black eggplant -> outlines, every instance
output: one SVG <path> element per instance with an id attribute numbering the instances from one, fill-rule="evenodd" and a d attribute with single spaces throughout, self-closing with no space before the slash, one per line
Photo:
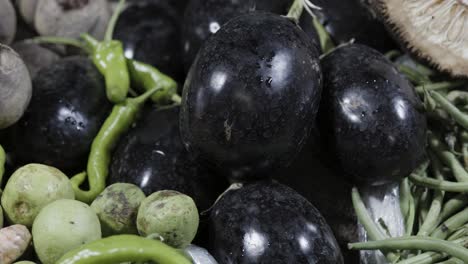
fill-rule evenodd
<path id="1" fill-rule="evenodd" d="M 240 16 L 227 23 L 205 43 L 187 77 L 183 93 L 181 116 L 181 133 L 184 144 L 197 160 L 232 179 L 242 179 L 268 176 L 271 171 L 280 167 L 287 166 L 301 149 L 315 124 L 316 113 L 319 105 L 322 81 L 317 48 L 305 33 L 293 22 L 287 18 L 268 13 L 258 12 Z"/>
<path id="2" fill-rule="evenodd" d="M 381 184 L 398 180 L 409 175 L 425 159 L 426 133 L 426 120 L 422 105 L 411 84 L 403 74 L 399 73 L 392 63 L 377 51 L 366 46 L 358 44 L 342 46 L 323 58 L 322 63 L 324 74 L 324 87 L 321 106 L 319 112 L 319 119 L 325 150 L 330 152 L 334 162 L 331 166 L 354 183 Z"/>
<path id="3" fill-rule="evenodd" d="M 383 52 L 398 48 L 391 36 L 387 31 L 383 23 L 376 18 L 363 3 L 363 0 L 314 0 L 313 3 L 322 9 L 314 11 L 321 23 L 329 33 L 336 44 L 344 43 L 354 39 L 356 43 L 365 44 Z M 303 29 L 307 31 L 313 28 L 312 18 L 308 13 L 303 15 L 309 19 L 302 19 L 300 24 Z"/>
<path id="4" fill-rule="evenodd" d="M 243 264 L 266 263 L 270 264 L 291 263 L 300 264 L 304 263 L 339 264 L 344 262 L 339 247 L 331 230 L 318 210 L 303 197 L 291 189 L 278 183 L 266 181 L 246 185 L 236 190 L 231 190 L 224 194 L 220 200 L 216 203 L 210 214 L 210 251 L 220 264 Z"/>
<path id="5" fill-rule="evenodd" d="M 17 166 L 27 163 L 39 163 L 51 165 L 66 172 L 77 172 L 83 170 L 85 167 L 91 144 L 93 140 L 111 109 L 111 104 L 107 101 L 104 80 L 100 73 L 89 59 L 82 57 L 71 57 L 57 61 L 51 65 L 40 70 L 33 81 L 33 93 L 30 104 L 21 120 L 8 131 L 9 136 L 8 145 Z"/>
<path id="6" fill-rule="evenodd" d="M 145 0 L 145 1 L 133 1 L 120 15 L 114 31 L 114 38 L 121 41 L 124 45 L 125 57 L 132 58 L 154 66 L 164 73 L 182 83 L 185 77 L 183 65 L 180 15 L 175 8 L 162 1 Z"/>
<path id="7" fill-rule="evenodd" d="M 242 14 L 248 13 L 250 11 L 266 11 L 282 15 L 286 15 L 293 0 L 191 0 L 186 8 L 183 25 L 184 61 L 185 68 L 187 72 L 194 61 L 198 51 L 208 37 L 217 32 L 223 24 L 236 17 Z"/>
<path id="8" fill-rule="evenodd" d="M 178 120 L 179 112 L 179 107 L 174 107 L 167 109 L 145 108 L 144 117 L 127 134 L 118 144 L 112 158 L 108 180 L 108 184 L 119 182 L 127 182 L 139 186 L 147 196 L 159 190 L 176 190 L 192 197 L 201 211 L 205 210 L 210 207 L 217 197 L 223 191 L 227 184 L 223 180 L 204 170 L 191 160 L 180 139 Z"/>

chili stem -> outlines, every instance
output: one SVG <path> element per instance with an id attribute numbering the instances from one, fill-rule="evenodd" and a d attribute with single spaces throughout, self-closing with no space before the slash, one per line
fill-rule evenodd
<path id="1" fill-rule="evenodd" d="M 125 5 L 125 0 L 120 0 L 110 20 L 105 33 L 105 37 L 104 40 L 107 41 L 111 41 L 116 24 L 120 14 L 122 11 Z"/>
<path id="2" fill-rule="evenodd" d="M 75 39 L 62 37 L 46 36 L 41 36 L 39 37 L 35 37 L 29 40 L 28 41 L 32 43 L 39 44 L 55 44 L 72 46 L 83 50 L 90 55 L 91 51 L 87 45 L 80 41 Z"/>
<path id="3" fill-rule="evenodd" d="M 413 250 L 434 251 L 448 254 L 449 255 L 460 259 L 468 263 L 468 249 L 455 243 L 439 239 L 427 237 L 416 237 L 412 237 L 402 238 L 392 238 L 384 240 L 378 241 L 367 242 L 357 243 L 348 244 L 348 248 L 354 250 Z"/>

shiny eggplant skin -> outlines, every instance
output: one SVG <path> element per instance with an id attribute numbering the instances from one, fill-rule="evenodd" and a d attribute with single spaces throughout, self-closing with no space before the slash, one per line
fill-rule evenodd
<path id="1" fill-rule="evenodd" d="M 336 44 L 346 43 L 353 39 L 358 43 L 364 44 L 383 52 L 399 48 L 397 46 L 381 21 L 374 17 L 372 13 L 365 7 L 362 0 L 314 0 L 313 3 L 321 8 L 321 10 L 314 10 L 314 13 L 330 35 Z M 313 27 L 312 19 L 309 14 L 305 14 L 309 19 L 301 20 L 301 26 L 306 31 Z"/>
<path id="2" fill-rule="evenodd" d="M 198 51 L 209 37 L 222 27 L 221 26 L 230 20 L 242 14 L 246 14 L 250 11 L 266 11 L 282 15 L 286 15 L 293 0 L 191 0 L 186 8 L 183 25 L 184 45 L 184 64 L 187 71 L 194 61 Z"/>
<path id="3" fill-rule="evenodd" d="M 25 114 L 15 126 L 8 130 L 9 139 L 8 144 L 16 166 L 28 163 L 40 163 L 50 165 L 66 172 L 77 173 L 85 168 L 91 144 L 102 124 L 110 112 L 111 106 L 106 97 L 104 79 L 90 60 L 84 57 L 72 57 L 62 59 L 47 67 L 40 69 L 33 81 L 33 93 L 30 104 Z"/>
<path id="4" fill-rule="evenodd" d="M 334 162 L 333 167 L 348 178 L 352 183 L 381 184 L 398 180 L 409 175 L 425 159 L 426 133 L 427 125 L 422 105 L 411 84 L 393 65 L 390 61 L 377 51 L 366 46 L 358 44 L 353 44 L 340 47 L 322 59 L 322 64 L 324 75 L 324 87 L 321 106 L 319 112 L 319 123 L 325 144 L 324 149 L 330 152 Z"/>
<path id="5" fill-rule="evenodd" d="M 165 109 L 146 108 L 141 119 L 137 123 L 118 144 L 112 158 L 108 180 L 108 184 L 123 182 L 131 183 L 140 187 L 146 195 L 162 190 L 176 190 L 192 197 L 201 211 L 208 209 L 219 195 L 226 188 L 227 183 L 218 177 L 214 177 L 191 160 L 180 139 L 178 118 L 179 114 L 179 106 Z"/>
<path id="6" fill-rule="evenodd" d="M 156 67 L 162 72 L 183 83 L 185 76 L 183 65 L 180 15 L 173 7 L 160 1 L 145 0 L 132 2 L 121 14 L 114 30 L 114 38 L 121 41 L 124 45 L 124 49 L 126 57 L 135 59 L 146 63 Z"/>
<path id="7" fill-rule="evenodd" d="M 199 50 L 207 38 L 218 31 L 220 27 L 231 19 L 245 13 L 249 12 L 251 9 L 251 0 L 191 0 L 185 10 L 183 25 L 183 36 L 184 66 L 187 72 L 194 61 Z"/>
<path id="8" fill-rule="evenodd" d="M 185 146 L 198 161 L 217 170 L 222 174 L 234 180 L 244 180 L 268 176 L 271 171 L 288 165 L 300 150 L 308 137 L 310 130 L 314 127 L 321 93 L 322 80 L 317 49 L 304 32 L 288 19 L 274 14 L 258 12 L 237 17 L 226 24 L 214 35 L 205 44 L 187 77 L 183 93 L 181 113 L 181 135 Z"/>
<path id="9" fill-rule="evenodd" d="M 330 228 L 318 210 L 303 197 L 288 187 L 275 182 L 265 181 L 246 185 L 236 190 L 231 190 L 224 194 L 220 200 L 216 203 L 210 214 L 210 251 L 220 264 L 247 264 L 261 263 L 276 264 L 291 263 L 300 264 L 304 263 L 342 264 L 343 260 L 340 249 Z"/>

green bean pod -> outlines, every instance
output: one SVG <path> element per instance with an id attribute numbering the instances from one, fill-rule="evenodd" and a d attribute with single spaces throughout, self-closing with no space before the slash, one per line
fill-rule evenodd
<path id="1" fill-rule="evenodd" d="M 463 246 L 456 244 L 456 243 L 434 238 L 426 237 L 419 237 L 411 236 L 413 237 L 397 238 L 393 238 L 384 240 L 368 242 L 356 243 L 349 244 L 348 247 L 349 249 L 358 250 L 414 250 L 433 251 L 443 253 L 455 257 L 464 261 L 464 263 L 468 263 L 468 249 Z"/>
<path id="2" fill-rule="evenodd" d="M 92 144 L 87 166 L 87 172 L 79 174 L 71 178 L 72 186 L 75 192 L 76 199 L 86 203 L 90 203 L 106 188 L 106 179 L 108 175 L 108 168 L 111 158 L 111 153 L 120 136 L 127 131 L 134 122 L 143 104 L 159 88 L 155 88 L 136 98 L 128 98 L 122 103 L 115 105 L 110 115 L 104 123 Z M 88 192 L 79 188 L 84 181 L 88 176 L 89 188 Z"/>
<path id="3" fill-rule="evenodd" d="M 191 260 L 175 249 L 159 241 L 141 237 L 134 235 L 118 235 L 91 242 L 69 252 L 57 261 L 56 264 L 110 264 L 127 262 L 152 261 L 163 264 L 192 264 Z"/>

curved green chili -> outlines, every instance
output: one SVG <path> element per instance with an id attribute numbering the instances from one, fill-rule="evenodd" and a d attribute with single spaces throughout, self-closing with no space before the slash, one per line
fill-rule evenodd
<path id="1" fill-rule="evenodd" d="M 354 250 L 413 250 L 434 251 L 448 254 L 449 255 L 460 259 L 468 263 L 468 249 L 455 243 L 439 239 L 428 237 L 414 237 L 398 238 L 392 238 L 384 240 L 368 242 L 356 243 L 348 244 L 348 248 Z"/>
<path id="2" fill-rule="evenodd" d="M 159 241 L 141 237 L 134 235 L 117 235 L 94 241 L 68 252 L 57 261 L 56 264 L 110 264 L 126 262 L 153 261 L 162 264 L 190 264 L 192 263 L 184 254 L 173 248 Z"/>
<path id="3" fill-rule="evenodd" d="M 6 154 L 2 146 L 0 144 L 0 185 L 1 187 L 3 175 L 5 170 Z"/>
<path id="4" fill-rule="evenodd" d="M 132 82 L 137 86 L 141 88 L 146 91 L 158 88 L 158 92 L 157 92 L 151 96 L 152 101 L 158 104 L 165 104 L 172 101 L 179 102 L 180 104 L 180 98 L 177 94 L 177 83 L 171 78 L 150 65 L 134 60 L 127 60 L 127 63 L 131 78 Z"/>
<path id="5" fill-rule="evenodd" d="M 115 105 L 110 115 L 105 121 L 96 137 L 93 141 L 88 161 L 86 173 L 79 174 L 71 178 L 72 186 L 75 192 L 76 199 L 86 203 L 91 203 L 104 189 L 106 185 L 106 180 L 112 151 L 116 143 L 122 134 L 126 132 L 134 122 L 144 102 L 155 92 L 160 88 L 156 88 L 136 98 L 127 98 L 123 103 Z M 88 191 L 80 189 L 80 186 L 88 175 L 89 189 Z"/>

